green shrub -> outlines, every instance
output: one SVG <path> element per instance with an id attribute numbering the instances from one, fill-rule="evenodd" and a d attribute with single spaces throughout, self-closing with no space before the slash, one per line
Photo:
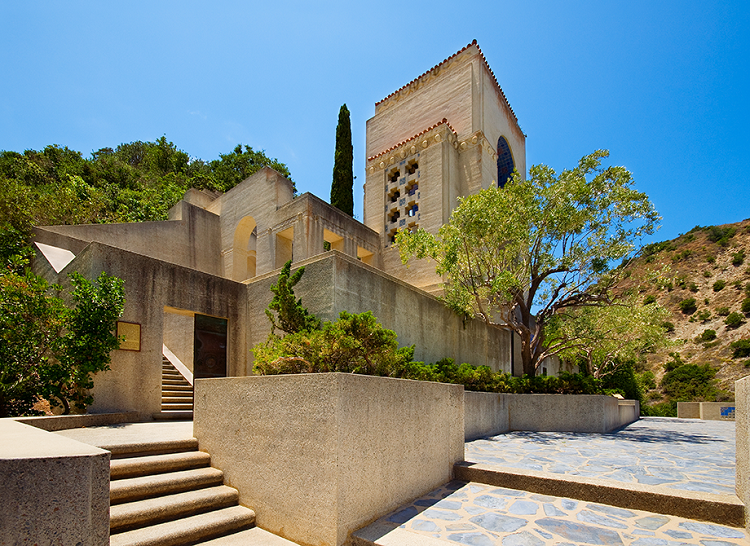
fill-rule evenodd
<path id="1" fill-rule="evenodd" d="M 745 257 L 745 253 L 744 249 L 742 249 L 732 255 L 732 265 L 736 267 L 741 266 L 744 262 Z"/>
<path id="2" fill-rule="evenodd" d="M 721 291 L 726 286 L 726 282 L 723 280 L 717 280 L 713 285 L 713 291 L 716 292 Z"/>
<path id="3" fill-rule="evenodd" d="M 641 414 L 645 416 L 670 417 L 677 417 L 677 405 L 675 401 L 666 401 L 661 403 L 649 406 L 648 404 L 641 407 Z"/>
<path id="4" fill-rule="evenodd" d="M 730 347 L 733 351 L 732 358 L 742 358 L 750 356 L 750 339 L 742 339 L 730 343 Z"/>
<path id="5" fill-rule="evenodd" d="M 714 378 L 717 372 L 708 365 L 684 364 L 666 373 L 662 379 L 660 385 L 662 392 L 674 401 L 691 401 L 696 399 L 713 400 L 718 394 Z"/>
<path id="6" fill-rule="evenodd" d="M 685 365 L 685 362 L 683 361 L 679 352 L 673 352 L 668 354 L 671 359 L 664 363 L 663 368 L 668 372 L 677 368 L 681 366 Z"/>
<path id="7" fill-rule="evenodd" d="M 737 312 L 731 312 L 726 318 L 724 322 L 729 328 L 736 328 L 740 326 L 744 322 L 744 318 L 742 314 Z"/>
<path id="8" fill-rule="evenodd" d="M 709 310 L 705 309 L 698 312 L 698 313 L 694 315 L 694 319 L 701 322 L 706 322 L 711 319 L 711 313 Z"/>
<path id="9" fill-rule="evenodd" d="M 642 256 L 647 257 L 652 256 L 662 251 L 667 250 L 669 251 L 674 249 L 671 241 L 663 241 L 649 244 L 644 246 L 641 252 Z"/>
<path id="10" fill-rule="evenodd" d="M 656 302 L 656 297 L 653 295 L 647 295 L 644 299 L 643 304 L 646 305 L 651 304 Z"/>
<path id="11" fill-rule="evenodd" d="M 749 298 L 745 298 L 742 302 L 741 307 L 741 311 L 746 314 L 750 314 L 750 296 Z"/>
<path id="12" fill-rule="evenodd" d="M 677 253 L 672 257 L 672 261 L 675 263 L 685 259 L 688 259 L 693 253 L 693 251 L 689 249 L 685 249 L 682 251 Z"/>
<path id="13" fill-rule="evenodd" d="M 680 275 L 675 278 L 675 283 L 678 288 L 685 289 L 687 286 L 687 275 Z"/>
<path id="14" fill-rule="evenodd" d="M 683 300 L 678 304 L 679 308 L 683 314 L 690 314 L 694 313 L 697 309 L 696 301 L 695 298 L 688 298 Z"/>
<path id="15" fill-rule="evenodd" d="M 730 314 L 730 310 L 729 307 L 720 307 L 716 309 L 716 313 L 717 315 L 726 317 Z"/>
<path id="16" fill-rule="evenodd" d="M 688 285 L 688 289 L 692 292 L 694 293 L 698 292 L 698 287 L 696 283 L 694 282 L 690 282 Z"/>
<path id="17" fill-rule="evenodd" d="M 713 276 L 713 275 L 709 270 L 708 272 L 707 270 L 703 272 L 703 276 L 706 278 L 709 278 Z"/>
<path id="18" fill-rule="evenodd" d="M 706 257 L 706 261 L 710 264 L 714 264 L 716 261 L 716 260 L 715 256 L 712 256 L 710 255 Z"/>
<path id="19" fill-rule="evenodd" d="M 668 321 L 664 321 L 661 326 L 667 331 L 665 332 L 674 332 L 675 328 L 675 327 L 674 323 Z"/>
<path id="20" fill-rule="evenodd" d="M 714 340 L 717 336 L 716 331 L 711 329 L 706 329 L 708 330 L 703 331 L 700 335 L 696 337 L 696 342 L 709 342 Z"/>
<path id="21" fill-rule="evenodd" d="M 736 228 L 730 226 L 724 228 L 717 226 L 712 226 L 708 228 L 708 239 L 713 242 L 718 244 L 723 247 L 728 246 L 729 241 L 736 233 Z"/>

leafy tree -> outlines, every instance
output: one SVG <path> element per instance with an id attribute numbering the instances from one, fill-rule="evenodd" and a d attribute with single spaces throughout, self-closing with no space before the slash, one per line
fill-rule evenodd
<path id="1" fill-rule="evenodd" d="M 113 330 L 124 305 L 122 281 L 102 273 L 94 284 L 77 274 L 71 275 L 73 308 L 68 309 L 61 297 L 59 286 L 51 286 L 42 278 L 27 270 L 23 275 L 9 270 L 0 276 L 0 417 L 33 413 L 32 406 L 40 398 L 47 398 L 52 405 L 62 405 L 66 414 L 75 406 L 80 411 L 93 401 L 87 390 L 93 387 L 93 373 L 108 369 L 111 351 L 119 346 Z"/>
<path id="2" fill-rule="evenodd" d="M 335 155 L 330 200 L 331 205 L 352 216 L 354 211 L 353 194 L 353 151 L 350 121 L 350 113 L 345 103 L 340 109 L 336 131 L 336 138 Z"/>
<path id="3" fill-rule="evenodd" d="M 720 393 L 716 387 L 716 382 L 714 378 L 717 372 L 708 365 L 685 364 L 667 372 L 662 379 L 660 385 L 664 394 L 670 397 L 672 401 L 691 401 L 695 400 L 714 401 Z"/>
<path id="4" fill-rule="evenodd" d="M 265 312 L 271 324 L 271 337 L 277 329 L 289 334 L 306 331 L 316 330 L 320 328 L 320 320 L 309 312 L 302 304 L 301 299 L 296 299 L 293 288 L 298 283 L 305 271 L 304 267 L 299 268 L 294 274 L 290 276 L 291 266 L 291 259 L 282 267 L 277 283 L 270 286 L 274 296 Z M 272 312 L 276 312 L 276 318 Z"/>
<path id="5" fill-rule="evenodd" d="M 291 180 L 291 174 L 286 166 L 275 159 L 267 157 L 263 151 L 254 151 L 249 145 L 244 145 L 238 144 L 230 154 L 220 154 L 220 159 L 212 161 L 209 165 L 210 170 L 217 182 L 215 189 L 222 191 L 227 191 L 264 167 L 269 166 L 287 178 Z M 295 193 L 297 188 L 292 181 Z"/>
<path id="6" fill-rule="evenodd" d="M 587 306 L 563 309 L 550 319 L 546 333 L 547 343 L 547 350 L 555 351 L 561 358 L 576 361 L 583 373 L 592 375 L 598 379 L 616 373 L 621 366 L 639 359 L 643 354 L 654 351 L 667 345 L 666 331 L 663 324 L 670 314 L 666 309 L 655 303 L 640 305 L 633 296 L 606 306 Z"/>
<path id="7" fill-rule="evenodd" d="M 598 151 L 581 159 L 577 167 L 558 174 L 549 167 L 542 165 L 531 167 L 528 180 L 523 180 L 516 174 L 504 188 L 491 188 L 464 198 L 437 236 L 420 229 L 415 233 L 400 231 L 397 238 L 404 263 L 412 256 L 436 259 L 438 273 L 447 277 L 444 300 L 452 308 L 466 316 L 478 315 L 486 322 L 514 332 L 520 336 L 524 374 L 534 375 L 542 359 L 570 348 L 566 343 L 547 344 L 546 328 L 556 314 L 579 308 L 611 305 L 616 298 L 612 290 L 623 275 L 624 267 L 609 271 L 608 264 L 631 255 L 635 240 L 644 234 L 653 232 L 659 219 L 646 195 L 633 189 L 630 173 L 623 167 L 602 167 L 601 162 L 609 152 Z"/>

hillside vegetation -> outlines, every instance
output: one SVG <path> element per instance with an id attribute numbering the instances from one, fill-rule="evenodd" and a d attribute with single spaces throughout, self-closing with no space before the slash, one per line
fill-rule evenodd
<path id="1" fill-rule="evenodd" d="M 637 367 L 645 392 L 645 403 L 667 412 L 676 400 L 720 401 L 733 399 L 734 381 L 750 374 L 750 219 L 738 223 L 718 226 L 696 227 L 675 239 L 645 246 L 639 256 L 626 266 L 626 278 L 622 288 L 639 294 L 645 303 L 655 301 L 670 311 L 671 316 L 665 324 L 672 343 L 670 347 L 649 355 Z"/>
<path id="2" fill-rule="evenodd" d="M 193 158 L 162 136 L 154 142 L 134 142 L 121 144 L 114 148 L 101 148 L 86 159 L 81 153 L 60 145 L 50 145 L 41 150 L 27 150 L 22 153 L 11 151 L 0 151 L 0 246 L 5 257 L 18 247 L 20 241 L 28 241 L 33 226 L 42 225 L 125 222 L 166 220 L 168 209 L 182 198 L 186 190 L 193 188 L 225 192 L 265 166 L 270 166 L 289 178 L 291 174 L 285 165 L 248 146 L 238 145 L 230 152 L 210 161 Z"/>

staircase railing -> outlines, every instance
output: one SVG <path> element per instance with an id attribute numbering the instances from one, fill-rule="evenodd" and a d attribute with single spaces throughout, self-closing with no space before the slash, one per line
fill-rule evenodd
<path id="1" fill-rule="evenodd" d="M 193 373 L 182 363 L 178 357 L 171 352 L 167 346 L 163 344 L 163 355 L 175 368 L 192 387 L 194 383 Z"/>

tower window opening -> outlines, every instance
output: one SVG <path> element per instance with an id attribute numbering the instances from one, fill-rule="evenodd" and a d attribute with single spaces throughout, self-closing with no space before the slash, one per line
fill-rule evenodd
<path id="1" fill-rule="evenodd" d="M 503 188 L 513 173 L 515 166 L 509 145 L 506 139 L 501 136 L 498 141 L 497 153 L 498 183 L 498 187 Z"/>
<path id="2" fill-rule="evenodd" d="M 397 182 L 401 174 L 398 170 L 394 172 L 393 175 L 389 177 L 390 182 Z"/>
<path id="3" fill-rule="evenodd" d="M 415 160 L 414 162 L 410 163 L 407 168 L 407 173 L 410 175 L 414 174 L 418 169 L 418 164 Z"/>
<path id="4" fill-rule="evenodd" d="M 390 216 L 389 221 L 392 222 L 392 223 L 397 221 L 400 217 L 400 211 L 397 210 L 397 211 Z"/>
<path id="5" fill-rule="evenodd" d="M 412 217 L 416 215 L 418 210 L 418 204 L 414 204 L 408 211 L 408 216 Z"/>
<path id="6" fill-rule="evenodd" d="M 390 202 L 395 202 L 399 199 L 400 195 L 400 193 L 397 189 L 395 192 L 390 195 Z"/>
<path id="7" fill-rule="evenodd" d="M 407 187 L 406 191 L 407 191 L 409 196 L 414 196 L 418 189 L 418 183 L 415 181 Z"/>

